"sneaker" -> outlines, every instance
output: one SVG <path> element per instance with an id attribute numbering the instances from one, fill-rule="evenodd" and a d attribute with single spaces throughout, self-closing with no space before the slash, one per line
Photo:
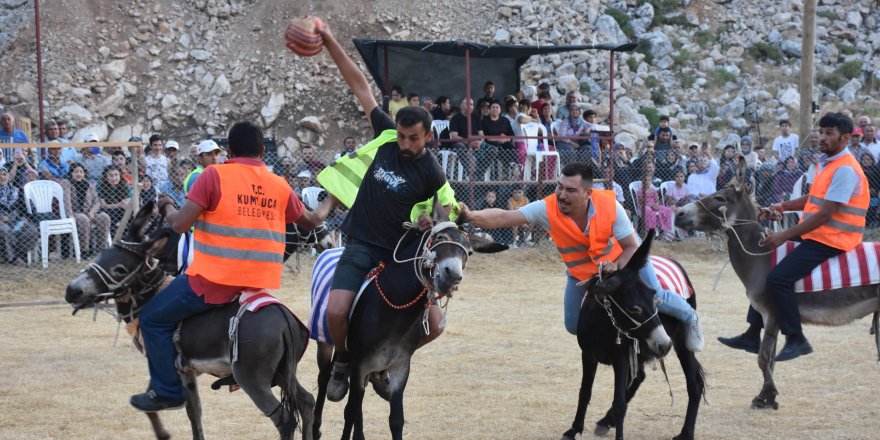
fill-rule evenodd
<path id="1" fill-rule="evenodd" d="M 159 396 L 152 390 L 148 390 L 147 392 L 131 396 L 130 403 L 134 408 L 144 412 L 156 412 L 168 409 L 179 409 L 185 406 L 186 400 L 184 399 L 175 399 Z"/>
<path id="2" fill-rule="evenodd" d="M 813 349 L 807 339 L 801 334 L 791 335 L 787 337 L 785 345 L 776 358 L 776 362 L 781 362 L 791 360 L 804 355 L 812 353 Z"/>
<path id="3" fill-rule="evenodd" d="M 700 320 L 698 315 L 695 311 L 693 317 L 687 325 L 686 344 L 687 349 L 695 353 L 703 350 L 704 342 Z"/>
<path id="4" fill-rule="evenodd" d="M 330 380 L 327 389 L 327 399 L 333 402 L 339 402 L 346 396 L 349 385 L 348 377 L 349 373 L 349 364 L 337 361 L 333 365 Z"/>
<path id="5" fill-rule="evenodd" d="M 743 350 L 755 354 L 759 353 L 760 343 L 760 338 L 752 336 L 747 332 L 737 336 L 728 338 L 724 337 L 718 337 L 717 340 L 727 347 Z"/>

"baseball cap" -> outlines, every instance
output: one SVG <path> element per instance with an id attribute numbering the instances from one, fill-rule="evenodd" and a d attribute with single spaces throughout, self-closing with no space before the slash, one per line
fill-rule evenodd
<path id="1" fill-rule="evenodd" d="M 177 142 L 172 140 L 170 140 L 166 142 L 164 147 L 166 150 L 171 149 L 179 150 L 179 146 Z"/>
<path id="2" fill-rule="evenodd" d="M 83 142 L 99 142 L 99 139 L 97 135 L 93 132 L 88 132 L 84 134 L 83 138 Z"/>
<path id="3" fill-rule="evenodd" d="M 859 127 L 857 127 L 853 129 L 852 135 L 855 136 L 862 136 L 863 134 L 862 129 Z"/>
<path id="4" fill-rule="evenodd" d="M 625 148 L 624 144 L 620 142 L 616 142 L 614 146 L 615 149 L 621 149 L 621 150 Z"/>
<path id="5" fill-rule="evenodd" d="M 207 153 L 222 150 L 215 141 L 211 140 L 205 140 L 198 144 L 197 150 L 197 154 L 202 155 L 200 154 Z"/>
<path id="6" fill-rule="evenodd" d="M 128 142 L 143 142 L 141 138 L 137 136 L 133 136 L 128 139 Z"/>
<path id="7" fill-rule="evenodd" d="M 299 172 L 296 177 L 305 178 L 311 178 L 312 176 L 310 171 L 308 170 L 303 170 Z"/>

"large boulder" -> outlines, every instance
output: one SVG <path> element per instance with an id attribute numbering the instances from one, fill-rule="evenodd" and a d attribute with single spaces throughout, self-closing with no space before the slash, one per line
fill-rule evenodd
<path id="1" fill-rule="evenodd" d="M 742 115 L 745 110 L 745 101 L 743 97 L 737 96 L 733 100 L 717 109 L 717 116 L 724 119 L 728 119 Z"/>
<path id="2" fill-rule="evenodd" d="M 641 38 L 650 41 L 651 45 L 651 51 L 655 59 L 660 59 L 667 55 L 671 55 L 674 49 L 670 40 L 666 34 L 662 32 L 651 32 L 642 35 Z"/>
<path id="3" fill-rule="evenodd" d="M 628 38 L 621 29 L 617 21 L 612 17 L 608 15 L 602 15 L 596 20 L 594 33 L 597 43 L 622 43 L 628 41 Z"/>
<path id="4" fill-rule="evenodd" d="M 276 120 L 285 104 L 285 98 L 283 92 L 272 92 L 267 103 L 260 111 L 265 127 L 271 126 Z"/>
<path id="5" fill-rule="evenodd" d="M 780 104 L 790 109 L 798 109 L 800 104 L 800 95 L 798 91 L 795 87 L 789 87 L 784 91 L 778 95 L 778 100 Z"/>
<path id="6" fill-rule="evenodd" d="M 90 123 L 94 117 L 90 111 L 78 104 L 69 104 L 55 111 L 54 115 L 59 118 L 66 120 L 71 120 L 76 122 L 81 125 L 85 123 Z"/>

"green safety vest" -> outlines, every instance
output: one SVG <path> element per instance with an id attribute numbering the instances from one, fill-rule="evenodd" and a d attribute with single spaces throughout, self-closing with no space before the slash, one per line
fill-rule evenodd
<path id="1" fill-rule="evenodd" d="M 185 194 L 188 194 L 190 189 L 190 179 L 194 174 L 198 173 L 202 173 L 205 169 L 201 166 L 198 166 L 188 174 L 185 179 L 183 187 Z"/>
<path id="2" fill-rule="evenodd" d="M 347 207 L 351 207 L 355 201 L 362 180 L 375 157 L 378 148 L 390 142 L 395 142 L 397 138 L 397 130 L 389 129 L 384 131 L 376 138 L 349 155 L 342 156 L 319 173 L 317 179 L 321 186 Z M 449 217 L 454 221 L 458 216 L 459 208 L 454 191 L 447 181 L 437 192 L 442 206 L 452 205 Z M 430 215 L 433 209 L 434 197 L 431 198 L 414 206 L 411 212 L 411 221 L 416 222 L 421 215 Z"/>

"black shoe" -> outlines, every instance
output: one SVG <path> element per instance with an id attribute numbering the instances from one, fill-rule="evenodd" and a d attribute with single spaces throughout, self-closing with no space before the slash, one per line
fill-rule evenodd
<path id="1" fill-rule="evenodd" d="M 732 348 L 746 351 L 750 353 L 756 354 L 759 352 L 760 344 L 760 339 L 748 335 L 748 333 L 745 333 L 731 338 L 719 337 L 716 339 L 724 345 Z"/>
<path id="2" fill-rule="evenodd" d="M 809 354 L 813 352 L 813 349 L 807 339 L 802 335 L 792 335 L 787 338 L 786 343 L 782 350 L 780 351 L 775 360 L 778 362 L 788 361 L 796 358 L 800 356 Z"/>
<path id="3" fill-rule="evenodd" d="M 131 396 L 130 401 L 131 405 L 137 409 L 144 412 L 156 412 L 168 409 L 180 409 L 185 405 L 186 401 L 185 399 L 172 399 L 159 396 L 152 390 L 149 390 L 145 393 L 138 394 Z"/>

